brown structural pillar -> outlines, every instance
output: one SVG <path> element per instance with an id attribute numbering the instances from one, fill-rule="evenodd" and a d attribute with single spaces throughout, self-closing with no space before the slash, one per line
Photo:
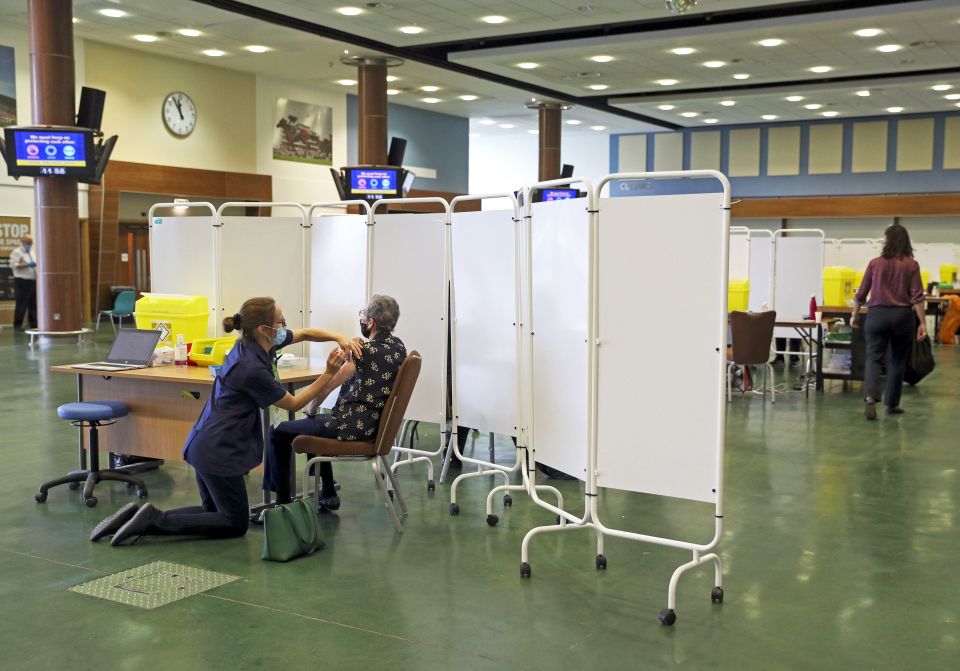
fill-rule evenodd
<path id="1" fill-rule="evenodd" d="M 37 177 L 34 182 L 38 309 L 38 326 L 41 331 L 72 331 L 82 327 L 81 254 L 77 180 L 71 178 L 57 177 Z M 75 81 L 72 20 L 72 0 L 28 0 L 29 37 L 33 125 L 75 126 Z"/>
<path id="2" fill-rule="evenodd" d="M 387 60 L 379 57 L 364 57 L 357 60 L 358 72 L 358 110 L 359 114 L 358 133 L 358 162 L 363 165 L 385 165 L 387 161 Z"/>
<path id="3" fill-rule="evenodd" d="M 559 104 L 547 103 L 542 103 L 538 105 L 539 115 L 539 173 L 538 177 L 540 181 L 559 179 L 561 171 L 561 113 L 562 109 Z"/>

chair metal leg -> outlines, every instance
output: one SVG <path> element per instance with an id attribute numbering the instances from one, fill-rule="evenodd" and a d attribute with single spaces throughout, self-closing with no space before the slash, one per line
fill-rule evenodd
<path id="1" fill-rule="evenodd" d="M 97 331 L 98 330 L 101 317 L 101 314 L 99 313 L 98 312 L 95 324 L 95 331 Z"/>
<path id="2" fill-rule="evenodd" d="M 113 315 L 111 313 L 110 317 L 110 321 L 114 334 L 116 334 L 117 330 L 116 325 L 113 319 Z"/>
<path id="3" fill-rule="evenodd" d="M 395 496 L 403 515 L 407 515 L 408 510 L 401 492 L 398 481 L 394 472 L 388 465 L 384 456 L 378 456 L 380 463 L 380 468 L 387 473 Z"/>
<path id="4" fill-rule="evenodd" d="M 771 396 L 771 403 L 775 405 L 775 399 L 776 377 L 775 370 L 771 363 L 767 363 L 766 367 L 769 372 L 770 376 L 770 380 L 771 388 L 770 386 Z M 766 378 L 766 372 L 765 375 Z"/>
<path id="5" fill-rule="evenodd" d="M 119 321 L 119 329 L 122 329 L 123 315 L 119 315 L 118 317 Z"/>
<path id="6" fill-rule="evenodd" d="M 729 403 L 732 399 L 732 368 L 733 364 L 729 363 L 727 367 L 727 373 L 726 377 L 727 387 L 727 400 Z"/>
<path id="7" fill-rule="evenodd" d="M 378 460 L 375 458 L 370 461 L 376 483 L 380 489 L 384 499 L 385 505 L 398 532 L 403 533 L 403 525 L 394 508 L 387 489 L 383 474 L 381 474 Z"/>

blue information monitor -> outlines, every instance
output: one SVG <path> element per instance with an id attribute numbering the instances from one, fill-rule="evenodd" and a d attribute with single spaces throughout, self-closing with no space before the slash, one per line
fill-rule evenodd
<path id="1" fill-rule="evenodd" d="M 349 190 L 353 195 L 368 196 L 398 196 L 401 186 L 398 182 L 398 169 L 364 168 L 354 168 L 349 170 Z"/>
<path id="2" fill-rule="evenodd" d="M 547 202 L 561 200 L 572 199 L 578 197 L 579 193 L 577 189 L 557 188 L 559 189 L 544 189 L 541 194 L 540 198 L 541 202 Z"/>
<path id="3" fill-rule="evenodd" d="M 90 131 L 37 128 L 7 128 L 8 173 L 12 176 L 46 176 L 53 175 L 87 177 L 91 169 L 93 141 Z"/>

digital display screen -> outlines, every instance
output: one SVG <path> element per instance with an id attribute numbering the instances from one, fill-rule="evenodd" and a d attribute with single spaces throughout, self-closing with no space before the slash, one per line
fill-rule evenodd
<path id="1" fill-rule="evenodd" d="M 93 142 L 91 133 L 86 131 L 62 129 L 26 128 L 6 128 L 5 132 L 7 143 L 7 157 L 8 171 L 11 176 L 66 176 L 85 177 L 90 174 L 91 169 Z"/>
<path id="2" fill-rule="evenodd" d="M 357 168 L 349 171 L 349 190 L 354 195 L 373 196 L 395 196 L 399 193 L 400 185 L 398 181 L 398 169 Z"/>
<path id="3" fill-rule="evenodd" d="M 545 189 L 541 191 L 540 202 L 547 202 L 561 200 L 572 199 L 578 197 L 579 193 L 577 189 L 572 189 L 560 188 L 558 189 Z"/>

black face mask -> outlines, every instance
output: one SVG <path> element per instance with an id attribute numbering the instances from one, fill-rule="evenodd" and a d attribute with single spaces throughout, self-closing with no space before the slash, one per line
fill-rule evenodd
<path id="1" fill-rule="evenodd" d="M 371 333 L 371 329 L 368 325 L 363 322 L 360 322 L 360 327 L 361 335 L 365 338 L 369 338 Z"/>

